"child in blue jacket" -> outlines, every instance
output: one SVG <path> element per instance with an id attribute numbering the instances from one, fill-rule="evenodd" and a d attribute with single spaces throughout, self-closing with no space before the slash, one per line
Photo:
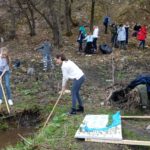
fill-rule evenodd
<path id="1" fill-rule="evenodd" d="M 51 55 L 52 50 L 52 46 L 48 39 L 44 40 L 44 42 L 37 48 L 35 49 L 38 51 L 42 54 L 43 58 L 43 70 L 46 71 L 49 69 L 47 68 L 54 69 L 54 67 L 52 59 L 52 53 Z"/>

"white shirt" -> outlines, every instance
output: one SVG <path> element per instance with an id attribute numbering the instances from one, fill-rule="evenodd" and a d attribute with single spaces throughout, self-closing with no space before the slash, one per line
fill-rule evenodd
<path id="1" fill-rule="evenodd" d="M 88 42 L 93 42 L 93 35 L 89 35 L 85 37 L 87 38 L 83 39 L 86 40 Z"/>
<path id="2" fill-rule="evenodd" d="M 67 81 L 69 80 L 67 79 L 76 79 L 77 80 L 81 78 L 84 74 L 82 70 L 73 62 L 70 60 L 66 61 L 63 61 L 62 66 L 61 67 L 63 76 L 62 83 L 62 87 L 64 87 L 65 86 Z"/>
<path id="3" fill-rule="evenodd" d="M 98 38 L 99 30 L 99 29 L 100 28 L 96 27 L 93 32 L 93 36 L 94 38 Z"/>

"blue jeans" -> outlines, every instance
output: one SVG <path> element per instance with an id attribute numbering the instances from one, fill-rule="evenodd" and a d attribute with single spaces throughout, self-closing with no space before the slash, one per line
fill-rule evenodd
<path id="1" fill-rule="evenodd" d="M 49 68 L 53 68 L 54 67 L 51 55 L 47 55 L 49 54 L 43 56 L 43 69 L 47 69 L 46 70 Z"/>
<path id="2" fill-rule="evenodd" d="M 5 82 L 5 86 L 6 90 L 7 99 L 11 99 L 12 98 L 11 95 L 10 82 L 10 71 L 6 71 L 2 78 L 3 78 L 4 82 Z M 2 99 L 3 95 L 1 85 L 0 88 L 0 99 Z M 0 72 L 0 76 L 2 73 L 3 72 Z"/>
<path id="3" fill-rule="evenodd" d="M 72 108 L 76 108 L 76 101 L 78 101 L 79 106 L 83 106 L 82 100 L 81 100 L 79 92 L 80 89 L 82 84 L 83 84 L 85 80 L 85 76 L 83 75 L 80 79 L 76 80 L 77 79 L 74 79 L 71 92 L 72 98 Z"/>

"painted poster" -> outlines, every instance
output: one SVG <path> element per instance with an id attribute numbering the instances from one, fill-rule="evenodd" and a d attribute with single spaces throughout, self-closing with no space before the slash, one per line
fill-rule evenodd
<path id="1" fill-rule="evenodd" d="M 122 134 L 121 119 L 120 112 L 116 112 L 115 114 L 111 115 L 86 115 L 82 123 L 77 131 L 75 135 L 75 138 L 88 139 L 93 139 L 110 140 L 122 140 Z"/>

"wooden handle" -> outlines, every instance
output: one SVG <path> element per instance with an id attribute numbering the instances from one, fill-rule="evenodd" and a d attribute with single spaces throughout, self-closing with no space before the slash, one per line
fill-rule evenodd
<path id="1" fill-rule="evenodd" d="M 9 114 L 10 114 L 10 110 L 8 104 L 4 90 L 4 88 L 1 80 L 0 82 L 0 86 L 1 84 L 2 91 L 4 98 L 7 109 Z"/>
<path id="2" fill-rule="evenodd" d="M 44 128 L 45 128 L 49 120 L 55 109 L 55 108 L 57 105 L 63 93 L 61 92 L 54 106 L 47 119 L 43 127 Z"/>

